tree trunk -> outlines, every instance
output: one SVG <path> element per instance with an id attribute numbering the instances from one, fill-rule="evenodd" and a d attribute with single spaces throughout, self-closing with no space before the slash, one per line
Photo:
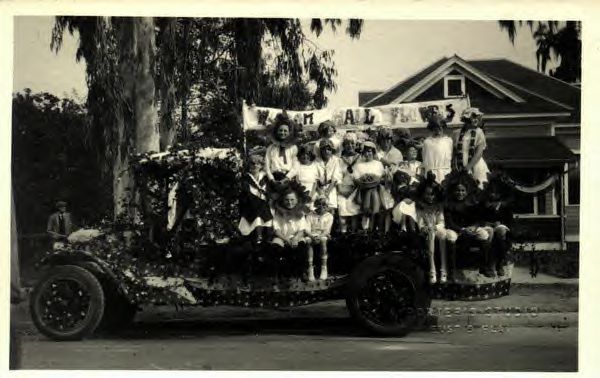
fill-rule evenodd
<path id="1" fill-rule="evenodd" d="M 147 17 L 133 19 L 133 35 L 135 42 L 135 52 L 133 65 L 135 70 L 134 94 L 135 130 L 136 131 L 135 148 L 136 152 L 139 153 L 154 151 L 158 152 L 160 148 L 160 136 L 157 121 L 157 111 L 155 101 L 155 87 L 153 71 L 155 42 L 155 35 L 153 18 Z"/>
<path id="2" fill-rule="evenodd" d="M 157 121 L 157 111 L 155 101 L 155 87 L 153 73 L 154 51 L 155 39 L 153 18 L 125 18 L 116 20 L 115 24 L 119 38 L 118 42 L 120 50 L 119 70 L 123 83 L 124 108 L 118 118 L 122 125 L 118 125 L 118 146 L 115 161 L 113 167 L 113 182 L 114 212 L 115 218 L 122 214 L 135 218 L 134 201 L 135 184 L 129 168 L 129 154 L 159 151 L 159 133 Z"/>
<path id="3" fill-rule="evenodd" d="M 158 79 L 160 83 L 160 95 L 161 101 L 160 108 L 160 147 L 161 151 L 166 150 L 168 146 L 172 145 L 175 135 L 174 119 L 175 101 L 175 77 L 176 43 L 175 38 L 176 36 L 177 18 L 169 18 L 164 22 L 161 41 L 161 77 Z"/>

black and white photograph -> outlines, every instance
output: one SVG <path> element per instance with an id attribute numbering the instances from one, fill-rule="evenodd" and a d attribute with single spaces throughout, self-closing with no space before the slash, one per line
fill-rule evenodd
<path id="1" fill-rule="evenodd" d="M 10 244 L 10 370 L 112 370 L 446 372 L 579 372 L 579 312 L 582 86 L 582 43 L 586 22 L 581 19 L 410 19 L 299 17 L 231 17 L 101 14 L 17 14 L 13 20 L 12 67 L 12 101 L 10 119 Z"/>

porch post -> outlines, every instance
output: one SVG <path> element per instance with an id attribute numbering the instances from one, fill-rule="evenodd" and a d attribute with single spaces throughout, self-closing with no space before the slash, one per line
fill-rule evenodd
<path id="1" fill-rule="evenodd" d="M 560 204 L 561 233 L 561 242 L 562 250 L 566 252 L 566 201 L 568 197 L 568 189 L 566 183 L 568 183 L 568 163 L 564 163 L 563 168 L 563 173 L 560 177 L 560 192 L 562 197 L 559 202 Z"/>

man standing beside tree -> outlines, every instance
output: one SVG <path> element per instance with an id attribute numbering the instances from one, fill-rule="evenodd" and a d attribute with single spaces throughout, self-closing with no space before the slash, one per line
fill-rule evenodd
<path id="1" fill-rule="evenodd" d="M 56 204 L 57 211 L 49 216 L 47 227 L 47 231 L 53 242 L 59 242 L 66 241 L 68 236 L 74 229 L 72 218 L 71 214 L 67 210 L 67 203 L 63 201 L 58 201 Z"/>

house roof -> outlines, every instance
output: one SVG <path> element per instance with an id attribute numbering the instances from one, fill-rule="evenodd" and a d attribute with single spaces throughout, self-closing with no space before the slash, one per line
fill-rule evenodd
<path id="1" fill-rule="evenodd" d="M 387 105 L 397 98 L 408 89 L 423 79 L 442 65 L 450 58 L 444 57 L 442 58 L 401 82 L 390 88 L 368 102 L 367 106 L 372 106 Z"/>
<path id="2" fill-rule="evenodd" d="M 467 62 L 497 80 L 504 80 L 556 101 L 569 106 L 579 111 L 581 99 L 581 89 L 574 85 L 572 85 L 539 72 L 506 59 L 493 59 L 489 60 L 472 60 Z"/>
<path id="3" fill-rule="evenodd" d="M 528 166 L 530 165 L 538 167 L 562 166 L 565 162 L 569 162 L 575 160 L 575 155 L 555 137 L 551 136 L 535 136 L 531 137 L 507 137 L 489 138 L 487 142 L 487 147 L 484 153 L 485 160 L 491 164 L 495 164 L 503 166 Z"/>
<path id="4" fill-rule="evenodd" d="M 375 97 L 383 93 L 382 91 L 359 91 L 358 96 L 359 100 L 359 104 L 357 105 L 361 106 Z"/>
<path id="5" fill-rule="evenodd" d="M 445 57 L 433 63 L 422 70 L 378 95 L 372 96 L 373 92 L 368 92 L 368 96 L 359 97 L 359 103 L 363 106 L 375 106 L 386 105 L 402 97 L 405 92 L 426 78 L 452 59 L 456 62 L 464 65 L 483 75 L 508 93 L 518 97 L 524 101 L 514 101 L 504 98 L 492 97 L 484 99 L 480 98 L 471 98 L 472 105 L 482 108 L 487 114 L 562 113 L 571 113 L 573 119 L 579 119 L 580 107 L 580 88 L 505 59 L 463 61 L 458 55 L 451 58 Z"/>

